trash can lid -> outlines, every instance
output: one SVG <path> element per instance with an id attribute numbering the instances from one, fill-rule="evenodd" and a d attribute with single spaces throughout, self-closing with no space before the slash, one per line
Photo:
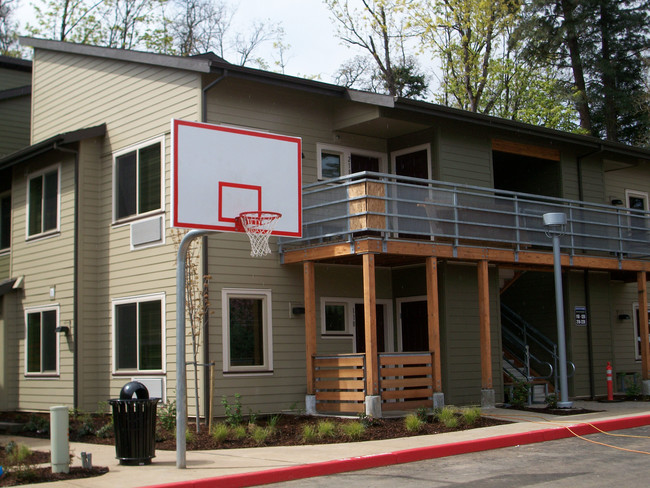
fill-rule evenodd
<path id="1" fill-rule="evenodd" d="M 141 383 L 136 381 L 132 381 L 124 385 L 120 393 L 120 400 L 132 399 L 134 394 L 138 399 L 149 399 L 149 394 L 148 390 L 145 385 Z"/>

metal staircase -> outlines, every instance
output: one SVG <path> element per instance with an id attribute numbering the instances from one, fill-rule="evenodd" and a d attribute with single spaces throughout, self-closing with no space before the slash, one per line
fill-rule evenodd
<path id="1" fill-rule="evenodd" d="M 509 307 L 502 303 L 501 308 L 503 363 L 504 384 L 507 392 L 511 394 L 515 384 L 522 382 L 530 384 L 528 403 L 544 403 L 547 396 L 555 391 L 558 383 L 558 362 L 557 345 L 539 330 L 527 322 Z M 575 366 L 568 361 L 569 370 L 575 372 Z"/>

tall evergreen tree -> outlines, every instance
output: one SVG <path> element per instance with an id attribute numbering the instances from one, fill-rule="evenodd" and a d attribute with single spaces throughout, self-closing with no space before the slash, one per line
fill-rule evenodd
<path id="1" fill-rule="evenodd" d="M 580 125 L 587 132 L 600 138 L 632 144 L 642 144 L 647 140 L 650 129 L 650 107 L 648 103 L 646 80 L 646 61 L 650 47 L 650 0 L 533 0 L 528 3 L 527 20 L 522 27 L 524 34 L 529 38 L 528 54 L 539 62 L 555 67 L 563 73 L 573 95 L 573 100 L 580 117 Z"/>

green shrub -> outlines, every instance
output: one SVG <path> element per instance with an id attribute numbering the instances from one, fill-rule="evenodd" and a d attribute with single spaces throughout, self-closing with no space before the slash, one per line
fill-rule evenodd
<path id="1" fill-rule="evenodd" d="M 251 431 L 251 436 L 254 441 L 258 445 L 264 444 L 268 438 L 271 434 L 270 429 L 256 425 L 254 425 Z"/>
<path id="2" fill-rule="evenodd" d="M 550 394 L 546 396 L 545 401 L 546 404 L 548 408 L 553 409 L 559 408 L 558 407 L 558 400 L 556 395 L 554 394 Z"/>
<path id="3" fill-rule="evenodd" d="M 318 423 L 317 428 L 317 433 L 319 438 L 335 437 L 336 433 L 336 428 L 335 424 L 331 421 L 323 420 Z"/>
<path id="4" fill-rule="evenodd" d="M 530 387 L 528 383 L 521 381 L 517 381 L 512 388 L 512 397 L 510 400 L 512 405 L 516 407 L 521 408 L 525 406 L 528 402 L 529 392 Z"/>
<path id="5" fill-rule="evenodd" d="M 96 432 L 96 436 L 100 438 L 105 438 L 110 437 L 110 436 L 113 431 L 113 421 L 112 417 L 111 417 L 109 422 L 108 422 L 99 428 Z"/>
<path id="6" fill-rule="evenodd" d="M 424 407 L 421 407 L 417 409 L 415 414 L 416 414 L 419 419 L 424 423 L 428 422 L 429 417 L 429 413 L 428 409 Z"/>
<path id="7" fill-rule="evenodd" d="M 341 427 L 344 434 L 353 440 L 359 440 L 364 433 L 366 429 L 362 422 L 358 421 L 351 421 L 353 422 L 344 423 Z"/>
<path id="8" fill-rule="evenodd" d="M 238 440 L 243 438 L 246 437 L 247 433 L 247 428 L 243 425 L 238 425 L 233 427 L 232 428 L 232 433 L 234 437 L 234 438 Z"/>
<path id="9" fill-rule="evenodd" d="M 462 409 L 461 413 L 463 417 L 464 421 L 466 425 L 472 425 L 476 423 L 480 419 L 481 415 L 481 411 L 480 407 L 476 406 L 466 407 Z"/>
<path id="10" fill-rule="evenodd" d="M 169 402 L 161 406 L 158 412 L 158 418 L 161 425 L 164 429 L 170 431 L 174 431 L 176 427 L 176 420 L 177 412 L 175 399 Z"/>
<path id="11" fill-rule="evenodd" d="M 194 431 L 190 429 L 186 429 L 185 435 L 186 443 L 190 443 L 194 441 L 196 439 L 196 435 Z"/>
<path id="12" fill-rule="evenodd" d="M 417 413 L 409 413 L 404 419 L 404 424 L 406 429 L 410 432 L 417 432 L 421 430 L 425 424 L 418 415 Z"/>
<path id="13" fill-rule="evenodd" d="M 438 412 L 437 416 L 439 421 L 448 428 L 454 428 L 458 426 L 458 418 L 456 414 L 456 408 L 451 406 L 445 406 Z"/>
<path id="14" fill-rule="evenodd" d="M 225 410 L 226 422 L 227 423 L 232 426 L 236 426 L 244 423 L 244 420 L 242 412 L 241 398 L 241 394 L 234 394 L 234 403 L 231 405 L 225 395 L 222 398 L 221 403 Z"/>
<path id="15" fill-rule="evenodd" d="M 362 412 L 358 414 L 359 421 L 367 428 L 372 426 L 376 423 L 376 419 L 373 417 Z"/>
<path id="16" fill-rule="evenodd" d="M 218 423 L 213 426 L 210 434 L 215 441 L 219 442 L 223 442 L 229 435 L 230 429 L 226 424 L 222 423 Z"/>
<path id="17" fill-rule="evenodd" d="M 49 433 L 50 424 L 48 420 L 44 417 L 33 414 L 31 414 L 29 418 L 27 423 L 24 425 L 23 430 L 30 432 L 45 433 Z"/>
<path id="18" fill-rule="evenodd" d="M 278 413 L 275 415 L 271 416 L 268 421 L 267 426 L 269 428 L 274 432 L 277 427 L 277 425 L 281 417 Z"/>
<path id="19" fill-rule="evenodd" d="M 307 424 L 303 426 L 302 438 L 303 442 L 307 443 L 311 443 L 315 441 L 317 437 L 317 429 L 313 425 Z"/>
<path id="20" fill-rule="evenodd" d="M 31 456 L 32 452 L 26 445 L 18 444 L 12 441 L 8 443 L 5 449 L 6 455 L 6 461 L 9 466 L 22 464 L 26 464 L 26 460 Z"/>

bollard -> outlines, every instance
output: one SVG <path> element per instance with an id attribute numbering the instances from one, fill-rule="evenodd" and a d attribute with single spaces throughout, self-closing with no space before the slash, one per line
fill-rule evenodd
<path id="1" fill-rule="evenodd" d="M 70 460 L 69 453 L 69 414 L 67 406 L 54 406 L 50 408 L 50 428 L 51 450 L 51 465 L 52 473 L 69 473 Z"/>
<path id="2" fill-rule="evenodd" d="M 606 369 L 607 385 L 607 400 L 609 401 L 613 401 L 613 388 L 612 371 L 612 367 L 610 362 L 608 360 Z"/>

